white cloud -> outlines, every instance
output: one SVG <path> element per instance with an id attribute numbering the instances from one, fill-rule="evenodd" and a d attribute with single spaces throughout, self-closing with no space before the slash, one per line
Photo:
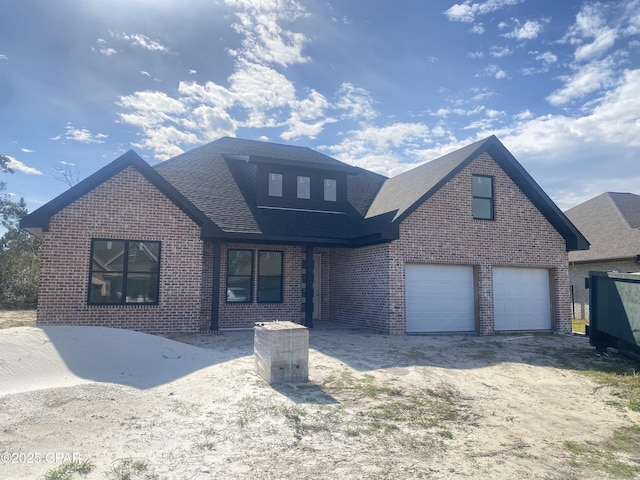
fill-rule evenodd
<path id="1" fill-rule="evenodd" d="M 30 149 L 26 148 L 22 147 L 24 148 L 21 148 L 21 151 L 24 153 L 34 153 L 34 151 Z"/>
<path id="2" fill-rule="evenodd" d="M 101 133 L 95 134 L 91 133 L 90 131 L 84 128 L 80 129 L 75 128 L 71 122 L 68 122 L 65 128 L 65 133 L 51 138 L 50 139 L 55 141 L 60 140 L 63 138 L 67 140 L 71 140 L 89 144 L 98 144 L 105 143 L 105 139 L 109 136 Z"/>
<path id="3" fill-rule="evenodd" d="M 286 140 L 301 137 L 316 138 L 329 123 L 335 123 L 337 119 L 367 122 L 378 116 L 367 90 L 346 83 L 341 86 L 333 103 L 313 88 L 303 95 L 297 92 L 294 85 L 281 70 L 289 65 L 308 61 L 302 50 L 306 42 L 306 36 L 285 29 L 282 24 L 306 16 L 304 10 L 298 3 L 267 0 L 258 3 L 247 0 L 227 0 L 227 4 L 239 8 L 234 28 L 244 36 L 240 49 L 227 51 L 235 59 L 233 72 L 224 85 L 213 82 L 200 83 L 193 81 L 180 81 L 177 95 L 173 97 L 161 92 L 142 91 L 120 98 L 117 103 L 122 110 L 118 113 L 121 121 L 142 129 L 143 139 L 135 145 L 152 149 L 157 159 L 166 159 L 179 148 L 202 143 L 226 135 L 233 136 L 238 128 L 285 128 L 279 136 Z"/>
<path id="4" fill-rule="evenodd" d="M 467 57 L 474 59 L 477 59 L 482 58 L 486 55 L 483 52 L 479 51 L 472 51 L 474 52 L 469 52 L 467 53 Z"/>
<path id="5" fill-rule="evenodd" d="M 374 119 L 378 115 L 373 106 L 373 101 L 367 91 L 350 83 L 343 83 L 338 92 L 339 97 L 335 105 L 339 109 L 343 110 L 342 118 L 358 120 L 359 121 L 369 121 Z"/>
<path id="6" fill-rule="evenodd" d="M 443 13 L 452 21 L 457 21 L 467 23 L 473 23 L 477 16 L 486 14 L 508 6 L 510 6 L 518 4 L 525 0 L 490 0 L 474 2 L 471 0 L 467 0 L 460 4 L 455 4 Z"/>
<path id="7" fill-rule="evenodd" d="M 606 28 L 601 30 L 590 44 L 582 45 L 576 49 L 574 56 L 576 61 L 583 61 L 598 57 L 608 51 L 615 43 L 617 36 L 617 30 Z"/>
<path id="8" fill-rule="evenodd" d="M 581 98 L 589 94 L 597 91 L 601 89 L 613 86 L 616 80 L 615 63 L 610 57 L 606 59 L 592 62 L 582 66 L 573 66 L 574 72 L 572 75 L 564 76 L 559 78 L 565 83 L 563 87 L 555 91 L 547 97 L 547 101 L 555 106 L 563 105 L 575 99 Z"/>
<path id="9" fill-rule="evenodd" d="M 157 40 L 153 40 L 145 35 L 141 34 L 129 34 L 123 33 L 119 36 L 125 40 L 130 41 L 132 45 L 141 47 L 147 50 L 152 51 L 156 51 L 164 53 L 168 53 L 169 51 L 167 47 L 162 44 Z"/>
<path id="10" fill-rule="evenodd" d="M 502 35 L 506 38 L 513 38 L 519 40 L 531 40 L 537 38 L 543 30 L 543 26 L 540 22 L 534 21 L 527 21 L 524 25 L 516 27 L 513 31 Z"/>
<path id="11" fill-rule="evenodd" d="M 100 38 L 96 39 L 97 47 L 92 47 L 92 52 L 97 52 L 101 54 L 106 56 L 110 56 L 117 53 L 117 52 L 118 51 L 113 48 L 107 46 L 107 41 L 104 39 Z"/>
<path id="12" fill-rule="evenodd" d="M 382 127 L 367 126 L 359 130 L 347 132 L 344 136 L 344 140 L 336 145 L 318 147 L 326 150 L 341 160 L 354 165 L 361 166 L 385 175 L 394 175 L 422 161 L 421 152 L 427 145 L 431 143 L 432 135 L 429 128 L 423 123 L 405 123 L 401 122 Z M 404 152 L 400 154 L 401 162 L 397 150 Z M 438 131 L 438 136 L 443 135 L 442 131 Z"/>
<path id="13" fill-rule="evenodd" d="M 635 35 L 640 34 L 640 0 L 635 0 L 629 2 L 626 6 L 624 18 L 627 19 L 627 24 L 622 32 L 626 35 Z"/>
<path id="14" fill-rule="evenodd" d="M 6 156 L 9 160 L 7 166 L 13 170 L 32 175 L 42 175 L 42 172 L 35 168 L 26 165 L 20 161 L 10 156 Z"/>
<path id="15" fill-rule="evenodd" d="M 577 46 L 574 55 L 576 61 L 585 61 L 599 57 L 606 53 L 615 43 L 618 36 L 618 29 L 606 25 L 605 11 L 607 7 L 604 3 L 585 4 L 582 9 L 576 16 L 576 22 L 571 27 L 563 39 L 563 41 Z M 593 39 L 588 44 L 584 41 L 588 39 Z"/>
<path id="16" fill-rule="evenodd" d="M 271 63 L 285 67 L 292 64 L 308 62 L 308 58 L 303 55 L 302 51 L 307 41 L 306 36 L 299 32 L 286 31 L 280 26 L 280 22 L 290 22 L 305 15 L 304 8 L 294 0 L 285 3 L 278 0 L 267 0 L 256 2 L 249 0 L 226 0 L 227 5 L 240 9 L 236 14 L 237 21 L 233 24 L 233 28 L 244 37 L 241 51 L 230 50 L 231 54 L 252 62 L 269 64 Z"/>
<path id="17" fill-rule="evenodd" d="M 509 47 L 505 47 L 494 46 L 490 47 L 490 55 L 494 57 L 498 58 L 510 55 L 513 53 L 511 49 Z"/>
<path id="18" fill-rule="evenodd" d="M 557 62 L 558 59 L 556 55 L 549 51 L 547 51 L 536 55 L 534 59 L 539 60 L 546 64 L 551 64 Z"/>
<path id="19" fill-rule="evenodd" d="M 486 76 L 492 76 L 496 79 L 502 79 L 507 78 L 507 73 L 498 66 L 498 65 L 493 64 L 488 66 L 483 69 L 482 74 Z"/>
<path id="20" fill-rule="evenodd" d="M 5 54 L 0 54 L 0 61 L 6 61 L 8 60 L 8 56 Z"/>
<path id="21" fill-rule="evenodd" d="M 484 26 L 480 23 L 475 25 L 470 29 L 470 31 L 471 33 L 480 35 L 484 33 L 486 31 L 485 30 Z"/>

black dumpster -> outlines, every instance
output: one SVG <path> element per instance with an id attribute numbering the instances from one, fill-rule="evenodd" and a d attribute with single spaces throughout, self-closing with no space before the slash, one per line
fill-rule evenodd
<path id="1" fill-rule="evenodd" d="M 589 334 L 590 344 L 600 352 L 605 352 L 609 346 L 640 356 L 640 275 L 609 272 L 590 272 L 587 286 L 590 290 L 589 296 L 590 316 Z"/>

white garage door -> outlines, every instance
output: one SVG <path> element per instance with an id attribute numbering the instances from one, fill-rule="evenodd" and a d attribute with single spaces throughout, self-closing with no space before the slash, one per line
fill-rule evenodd
<path id="1" fill-rule="evenodd" d="M 545 269 L 519 268 L 493 268 L 494 310 L 495 330 L 546 330 L 551 329 L 551 309 L 549 279 L 549 271 Z"/>
<path id="2" fill-rule="evenodd" d="M 406 316 L 408 333 L 440 332 L 466 332 L 476 330 L 475 321 L 474 282 L 473 267 L 465 266 L 407 264 L 405 272 Z"/>

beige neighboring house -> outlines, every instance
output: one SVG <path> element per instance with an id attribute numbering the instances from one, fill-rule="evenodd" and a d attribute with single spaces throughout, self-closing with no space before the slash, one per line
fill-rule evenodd
<path id="1" fill-rule="evenodd" d="M 589 275 L 589 271 L 640 272 L 640 194 L 606 192 L 566 211 L 565 214 L 587 239 L 590 244 L 589 250 L 569 251 L 570 274 L 575 318 L 582 319 L 589 319 L 589 292 L 585 287 L 585 280 Z"/>

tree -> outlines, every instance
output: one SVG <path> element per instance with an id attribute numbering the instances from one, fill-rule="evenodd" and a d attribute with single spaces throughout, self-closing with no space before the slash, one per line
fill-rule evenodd
<path id="1" fill-rule="evenodd" d="M 19 228 L 19 221 L 28 213 L 24 197 L 17 202 L 12 201 L 9 196 L 4 193 L 6 186 L 5 182 L 0 182 L 0 223 L 6 231 L 0 238 L 0 307 L 9 308 L 34 308 L 37 302 L 39 274 L 39 258 L 38 254 L 40 241 Z M 5 155 L 0 154 L 0 173 L 14 173 L 9 166 L 11 160 Z"/>
<path id="2" fill-rule="evenodd" d="M 77 166 L 73 163 L 68 162 L 64 161 L 60 161 L 58 165 L 54 167 L 51 174 L 56 181 L 63 183 L 70 187 L 72 187 L 77 184 L 80 180 L 80 172 Z"/>

